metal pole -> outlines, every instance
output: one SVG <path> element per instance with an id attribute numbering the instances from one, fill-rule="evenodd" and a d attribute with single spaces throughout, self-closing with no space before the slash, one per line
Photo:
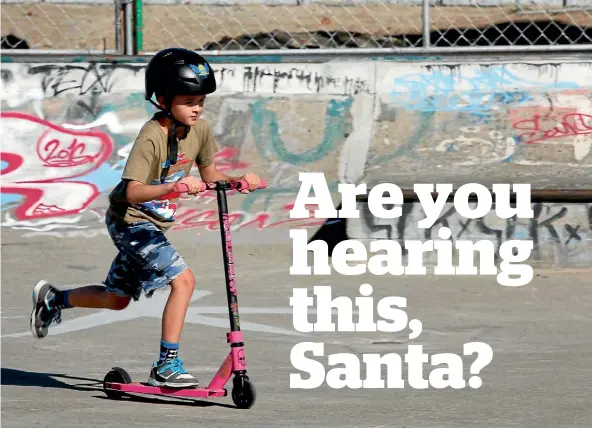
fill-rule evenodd
<path id="1" fill-rule="evenodd" d="M 135 50 L 134 54 L 136 55 L 140 53 L 143 49 L 143 0 L 135 0 Z"/>
<path id="2" fill-rule="evenodd" d="M 422 17 L 422 25 L 423 35 L 422 39 L 424 48 L 428 48 L 430 45 L 430 27 L 431 29 L 430 20 L 430 9 L 429 0 L 423 0 Z"/>
<path id="3" fill-rule="evenodd" d="M 121 39 L 122 31 L 122 23 L 121 4 L 121 0 L 114 0 L 115 10 L 115 51 L 120 54 L 123 52 L 122 45 L 122 37 Z"/>
<path id="4" fill-rule="evenodd" d="M 592 202 L 592 189 L 585 189 L 575 188 L 573 189 L 567 188 L 565 189 L 533 189 L 530 193 L 532 202 L 563 203 L 588 203 Z M 404 202 L 418 202 L 419 198 L 413 189 L 401 189 L 403 196 Z M 368 202 L 368 194 L 370 190 L 368 188 L 368 193 L 364 195 L 360 195 L 356 197 L 356 202 Z M 447 202 L 453 202 L 456 191 L 454 189 L 448 197 Z M 472 202 L 478 201 L 476 194 L 470 194 L 468 200 Z M 510 192 L 510 202 L 516 202 L 516 193 Z M 438 196 L 438 192 L 431 192 L 431 196 L 436 200 Z"/>
<path id="5" fill-rule="evenodd" d="M 125 44 L 125 55 L 133 55 L 134 48 L 133 25 L 133 4 L 131 0 L 124 0 L 125 2 L 124 14 L 125 18 L 125 30 L 124 34 Z"/>

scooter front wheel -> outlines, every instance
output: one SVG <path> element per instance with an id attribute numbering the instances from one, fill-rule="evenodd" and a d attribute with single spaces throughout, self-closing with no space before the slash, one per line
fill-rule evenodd
<path id="1" fill-rule="evenodd" d="M 122 392 L 110 389 L 107 387 L 106 383 L 129 384 L 132 382 L 131 378 L 127 372 L 123 368 L 115 367 L 110 371 L 108 372 L 104 378 L 103 385 L 103 389 L 106 395 L 111 399 L 120 399 L 124 396 Z"/>
<path id="2" fill-rule="evenodd" d="M 236 376 L 234 380 L 232 392 L 232 399 L 237 408 L 242 409 L 248 409 L 252 407 L 255 402 L 256 396 L 256 392 L 253 383 L 249 380 L 247 376 Z"/>

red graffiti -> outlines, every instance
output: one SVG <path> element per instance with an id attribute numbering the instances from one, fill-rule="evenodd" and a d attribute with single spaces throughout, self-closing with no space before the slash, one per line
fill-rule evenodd
<path id="1" fill-rule="evenodd" d="M 0 158 L 8 164 L 2 171 L 3 184 L 0 188 L 0 193 L 19 194 L 25 198 L 13 212 L 17 220 L 27 220 L 76 214 L 86 209 L 100 194 L 99 190 L 95 185 L 86 182 L 66 180 L 86 175 L 95 170 L 109 157 L 113 149 L 113 144 L 108 134 L 95 131 L 82 132 L 69 130 L 28 114 L 13 112 L 4 112 L 0 114 L 4 127 L 3 150 L 0 154 Z"/>
<path id="2" fill-rule="evenodd" d="M 545 107 L 535 106 L 520 106 L 509 110 L 507 117 L 510 122 L 514 124 L 522 120 L 530 118 L 531 120 L 536 114 L 540 115 L 543 120 L 547 122 L 552 121 L 559 121 L 561 116 L 570 113 L 576 113 L 577 109 L 572 107 L 550 106 Z"/>
<path id="3" fill-rule="evenodd" d="M 2 176 L 7 177 L 5 176 L 17 170 L 24 164 L 24 159 L 20 155 L 12 153 L 4 152 L 0 152 L 0 161 L 7 163 L 7 167 L 1 170 Z"/>
<path id="4" fill-rule="evenodd" d="M 87 155 L 84 153 L 86 148 L 85 144 L 80 142 L 77 138 L 73 138 L 69 146 L 67 141 L 63 141 L 53 138 L 48 142 L 44 142 L 40 137 L 37 148 L 37 153 L 40 159 L 44 161 L 46 166 L 51 167 L 70 167 L 93 162 L 93 155 Z"/>
<path id="5" fill-rule="evenodd" d="M 531 119 L 520 120 L 514 123 L 514 128 L 518 130 L 525 130 L 518 137 L 520 142 L 530 144 L 535 143 L 554 138 L 568 137 L 579 135 L 592 134 L 592 116 L 587 114 L 579 113 L 567 113 L 558 118 L 547 119 L 536 113 Z M 552 122 L 553 126 L 544 126 L 547 122 Z"/>
<path id="6" fill-rule="evenodd" d="M 217 167 L 219 171 L 238 170 L 249 167 L 249 164 L 244 162 L 235 161 L 236 157 L 239 155 L 240 151 L 239 149 L 231 147 L 226 147 L 218 151 L 215 155 L 215 162 Z"/>

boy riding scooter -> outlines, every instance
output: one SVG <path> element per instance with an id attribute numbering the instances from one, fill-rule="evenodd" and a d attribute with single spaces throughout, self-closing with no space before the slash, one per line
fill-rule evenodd
<path id="1" fill-rule="evenodd" d="M 171 291 L 163 313 L 159 360 L 154 362 L 148 381 L 153 386 L 176 388 L 198 387 L 198 379 L 186 371 L 179 357 L 179 344 L 187 309 L 195 286 L 195 276 L 164 234 L 173 225 L 179 198 L 178 188 L 188 189 L 187 194 L 196 195 L 201 191 L 202 182 L 190 174 L 193 163 L 197 163 L 201 178 L 205 182 L 245 180 L 249 187 L 240 191 L 244 193 L 256 190 L 260 183 L 259 176 L 250 173 L 240 177 L 231 177 L 219 171 L 214 162 L 217 147 L 206 120 L 200 119 L 206 95 L 216 91 L 214 73 L 207 61 L 195 52 L 183 49 L 172 48 L 159 51 L 148 64 L 145 76 L 145 98 L 160 109 L 140 130 L 126 163 L 121 182 L 110 195 L 110 203 L 105 220 L 108 232 L 119 252 L 113 261 L 103 285 L 92 285 L 62 291 L 43 279 L 33 289 L 33 307 L 30 324 L 33 335 L 37 338 L 45 337 L 52 322 L 61 323 L 61 310 L 76 307 L 122 310 L 127 307 L 131 299 L 138 300 L 142 293 L 149 299 L 155 290 L 171 285 Z M 156 95 L 157 104 L 152 99 L 152 95 Z"/>

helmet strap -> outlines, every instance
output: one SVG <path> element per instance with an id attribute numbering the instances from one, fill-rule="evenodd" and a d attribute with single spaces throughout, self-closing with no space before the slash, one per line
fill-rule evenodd
<path id="1" fill-rule="evenodd" d="M 178 149 L 177 130 L 182 127 L 183 131 L 183 135 L 179 139 L 186 139 L 190 128 L 175 118 L 170 109 L 170 100 L 166 99 L 166 108 L 164 109 L 151 99 L 149 101 L 159 109 L 160 109 L 163 114 L 172 120 L 172 125 L 169 130 L 167 138 L 167 143 L 168 159 L 161 173 L 161 182 L 165 179 L 171 164 L 175 166 L 178 156 Z"/>

